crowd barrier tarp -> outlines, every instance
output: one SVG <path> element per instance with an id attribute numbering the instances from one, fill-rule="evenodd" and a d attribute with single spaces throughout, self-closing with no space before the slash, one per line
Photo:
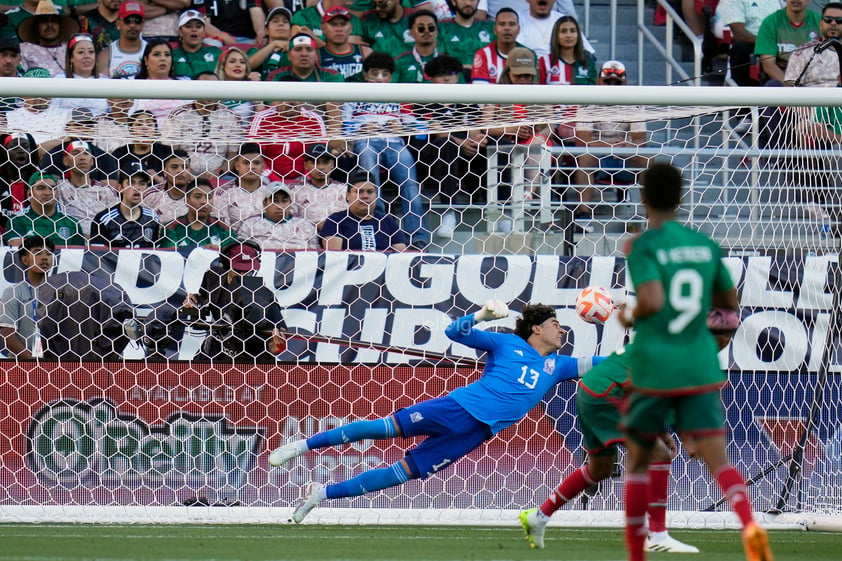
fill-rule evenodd
<path id="1" fill-rule="evenodd" d="M 408 365 L 409 356 L 320 344 L 308 345 L 309 355 L 275 365 L 202 365 L 176 361 L 165 363 L 8 364 L 0 378 L 2 504 L 177 504 L 201 495 L 213 502 L 233 498 L 247 505 L 289 505 L 296 502 L 307 480 L 334 481 L 399 460 L 411 442 L 363 443 L 309 455 L 289 467 L 267 470 L 266 455 L 284 439 L 304 436 L 358 418 L 373 418 L 463 385 L 478 375 L 478 370 L 440 363 Z M 614 321 L 601 328 L 577 320 L 572 305 L 580 288 L 593 284 L 610 287 L 618 299 L 627 291 L 623 259 L 610 258 L 441 256 L 306 252 L 264 253 L 260 275 L 274 292 L 290 326 L 315 333 L 473 358 L 472 351 L 444 340 L 442 331 L 452 318 L 473 311 L 490 296 L 510 302 L 514 311 L 528 301 L 555 305 L 569 333 L 563 352 L 576 355 L 607 354 L 622 341 L 623 332 Z M 731 346 L 720 355 L 731 382 L 723 391 L 731 437 L 729 454 L 749 477 L 772 466 L 772 472 L 754 488 L 760 508 L 771 508 L 787 471 L 786 461 L 805 425 L 815 389 L 830 318 L 832 257 L 780 258 L 758 256 L 725 259 L 740 290 L 742 323 Z M 391 491 L 342 503 L 351 506 L 519 508 L 534 503 L 582 460 L 572 395 L 576 386 L 564 383 L 524 420 L 441 474 Z M 122 251 L 111 253 L 68 248 L 60 253 L 58 270 L 105 270 L 122 286 L 135 306 L 155 306 L 195 290 L 215 252 Z M 841 484 L 842 424 L 839 368 L 835 343 L 830 350 L 829 376 L 813 434 L 806 440 L 803 494 Z M 700 465 L 681 454 L 673 467 L 677 478 L 670 505 L 692 510 L 700 507 L 699 497 L 720 497 Z M 13 257 L 6 251 L 2 283 L 7 286 L 17 278 Z M 607 506 L 617 508 L 620 493 L 616 481 L 605 485 Z M 511 328 L 511 319 L 497 323 Z"/>

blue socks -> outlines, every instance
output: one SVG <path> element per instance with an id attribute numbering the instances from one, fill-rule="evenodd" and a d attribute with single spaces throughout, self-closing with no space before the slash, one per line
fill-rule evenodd
<path id="1" fill-rule="evenodd" d="M 382 439 L 395 438 L 397 434 L 397 429 L 391 416 L 382 419 L 356 421 L 347 425 L 316 434 L 306 440 L 307 446 L 310 450 L 354 442 L 367 439 Z"/>
<path id="2" fill-rule="evenodd" d="M 349 480 L 327 486 L 326 490 L 327 498 L 330 499 L 359 496 L 371 492 L 402 484 L 410 479 L 404 468 L 400 461 L 388 467 L 367 471 Z"/>

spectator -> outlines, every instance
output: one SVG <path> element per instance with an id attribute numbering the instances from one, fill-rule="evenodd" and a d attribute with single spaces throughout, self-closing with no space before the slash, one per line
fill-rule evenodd
<path id="1" fill-rule="evenodd" d="M 244 136 L 241 119 L 231 110 L 223 106 L 221 102 L 213 100 L 197 100 L 191 103 L 178 107 L 169 114 L 163 125 L 163 136 L 173 146 L 184 150 L 190 156 L 191 172 L 197 176 L 203 175 L 211 178 L 228 171 L 227 166 L 228 160 L 235 156 Z"/>
<path id="2" fill-rule="evenodd" d="M 130 136 L 130 142 L 114 151 L 112 155 L 116 161 L 118 169 L 125 174 L 132 174 L 142 171 L 150 175 L 153 182 L 161 182 L 161 175 L 166 159 L 173 153 L 173 147 L 159 141 L 160 136 L 155 117 L 150 111 L 140 110 L 131 114 L 129 118 Z"/>
<path id="3" fill-rule="evenodd" d="M 499 150 L 503 147 L 519 146 L 526 149 L 523 174 L 527 184 L 523 198 L 528 200 L 537 196 L 536 183 L 540 175 L 540 151 L 547 144 L 551 133 L 549 125 L 545 123 L 531 123 L 508 126 L 493 126 L 485 130 L 490 142 L 494 142 Z M 532 51 L 524 47 L 516 47 L 509 52 L 499 84 L 537 84 L 537 75 L 535 55 Z M 484 122 L 496 123 L 516 121 L 521 113 L 527 118 L 528 107 L 516 104 L 503 106 L 499 105 L 484 105 Z"/>
<path id="4" fill-rule="evenodd" d="M 97 59 L 92 36 L 85 34 L 77 34 L 70 38 L 66 52 L 64 71 L 54 77 L 59 78 L 92 79 L 101 78 L 97 66 Z M 108 108 L 107 101 L 103 99 L 77 98 L 59 98 L 59 107 L 68 110 L 80 107 L 84 107 L 93 112 L 95 116 L 105 113 Z"/>
<path id="5" fill-rule="evenodd" d="M 412 41 L 408 34 L 408 17 L 415 9 L 402 6 L 401 0 L 372 0 L 372 11 L 364 13 L 362 22 L 363 28 L 363 39 L 374 51 L 393 54 L 407 52 L 412 46 Z"/>
<path id="6" fill-rule="evenodd" d="M 456 213 L 450 208 L 454 203 L 459 203 L 458 196 L 467 193 L 469 198 L 460 202 L 477 203 L 481 179 L 487 170 L 487 161 L 482 153 L 487 143 L 484 131 L 470 128 L 480 120 L 480 111 L 476 105 L 435 103 L 422 105 L 416 108 L 415 114 L 428 123 L 429 128 L 455 132 L 429 133 L 428 141 L 420 150 L 419 164 L 426 163 L 429 167 L 429 176 L 434 180 L 441 204 L 449 207 L 444 213 L 439 227 L 435 232 L 436 237 L 451 238 L 457 225 Z M 425 70 L 431 82 L 438 84 L 457 83 L 463 71 L 460 60 L 448 55 L 441 55 L 427 63 Z"/>
<path id="7" fill-rule="evenodd" d="M 114 204 L 118 201 L 117 192 L 107 183 L 91 180 L 91 174 L 94 164 L 94 158 L 92 154 L 90 144 L 81 140 L 71 140 L 63 145 L 64 151 L 63 163 L 67 170 L 65 176 L 57 185 L 60 205 L 68 215 L 79 220 L 84 234 L 88 236 L 90 232 L 92 219 L 96 214 Z"/>
<path id="8" fill-rule="evenodd" d="M 324 47 L 327 42 L 324 25 L 328 21 L 327 14 L 338 9 L 345 11 L 350 26 L 348 33 L 350 43 L 358 45 L 363 43 L 362 38 L 362 21 L 347 10 L 350 3 L 345 0 L 319 0 L 318 2 L 294 13 L 292 17 L 292 24 L 295 29 L 295 33 L 304 33 L 310 35 L 316 42 L 317 48 Z"/>
<path id="9" fill-rule="evenodd" d="M 720 0 L 715 12 L 723 24 L 730 28 L 731 40 L 729 55 L 731 77 L 739 86 L 746 87 L 759 85 L 758 81 L 751 77 L 752 56 L 754 52 L 757 36 L 762 22 L 765 18 L 781 8 L 781 0 Z"/>
<path id="10" fill-rule="evenodd" d="M 36 167 L 37 147 L 31 134 L 5 134 L 0 137 L 2 160 L 0 167 L 0 210 L 2 214 L 0 218 L 0 226 L 4 232 L 8 228 L 9 222 L 14 215 L 22 210 L 27 197 L 27 179 L 39 169 Z"/>
<path id="11" fill-rule="evenodd" d="M 821 13 L 822 17 L 819 24 L 820 35 L 818 39 L 805 44 L 800 48 L 792 52 L 785 73 L 785 85 L 792 86 L 817 87 L 840 87 L 840 64 L 837 50 L 830 48 L 818 53 L 816 49 L 822 41 L 829 39 L 839 39 L 842 34 L 842 3 L 836 2 L 830 2 L 824 6 Z"/>
<path id="12" fill-rule="evenodd" d="M 344 82 L 342 74 L 334 70 L 321 67 L 318 63 L 318 53 L 315 41 L 307 34 L 299 33 L 291 38 L 289 52 L 290 66 L 278 69 L 267 76 L 267 80 L 274 81 L 281 80 L 288 76 L 304 82 Z"/>
<path id="13" fill-rule="evenodd" d="M 401 103 L 346 102 L 343 106 L 343 122 L 346 126 L 346 135 L 365 136 L 354 142 L 354 151 L 357 155 L 360 167 L 372 174 L 372 178 L 379 191 L 381 169 L 386 171 L 389 178 L 398 188 L 402 204 L 402 223 L 404 231 L 410 236 L 411 244 L 419 250 L 427 246 L 430 234 L 425 225 L 423 205 L 415 167 L 415 160 L 401 134 L 405 134 L 406 127 L 416 128 L 419 121 L 412 113 L 409 106 Z M 367 83 L 391 83 L 394 63 L 390 55 L 374 52 L 364 60 L 364 75 Z M 385 214 L 386 208 L 384 202 L 378 201 L 378 210 Z"/>
<path id="14" fill-rule="evenodd" d="M 20 261 L 24 268 L 24 280 L 14 284 L 4 290 L 0 302 L 0 331 L 6 352 L 13 358 L 20 360 L 31 360 L 43 357 L 43 344 L 39 335 L 35 311 L 36 305 L 36 290 L 53 268 L 55 245 L 50 239 L 37 235 L 31 235 L 24 238 L 22 246 L 18 253 Z"/>
<path id="15" fill-rule="evenodd" d="M 820 31 L 819 27 L 820 19 L 819 14 L 807 9 L 807 3 L 803 0 L 786 0 L 786 7 L 775 12 L 764 19 L 759 29 L 754 53 L 759 57 L 761 68 L 768 80 L 774 80 L 773 85 L 779 85 L 784 81 L 787 63 L 791 53 L 802 45 L 818 38 Z"/>
<path id="16" fill-rule="evenodd" d="M 178 37 L 179 47 L 173 51 L 173 72 L 175 76 L 196 79 L 199 74 L 207 71 L 215 73 L 218 61 L 222 51 L 217 47 L 204 44 L 205 34 L 205 17 L 196 10 L 187 10 L 181 14 L 178 20 Z"/>
<path id="17" fill-rule="evenodd" d="M 649 164 L 645 156 L 624 156 L 602 155 L 598 157 L 587 152 L 577 157 L 577 166 L 575 180 L 576 184 L 581 186 L 580 197 L 580 204 L 574 212 L 574 219 L 579 220 L 578 227 L 584 231 L 590 231 L 589 221 L 592 217 L 593 185 L 628 185 L 636 182 L 639 172 Z M 575 126 L 575 136 L 577 145 L 589 148 L 603 148 L 608 147 L 633 148 L 645 146 L 647 141 L 647 132 L 645 118 L 634 119 L 635 113 L 640 109 L 632 107 L 627 110 L 628 119 L 621 122 L 604 121 L 596 122 L 577 122 Z M 609 60 L 602 65 L 597 81 L 597 85 L 627 86 L 627 76 L 624 65 L 621 61 Z"/>
<path id="18" fill-rule="evenodd" d="M 165 80 L 174 80 L 172 61 L 172 48 L 168 41 L 158 39 L 147 42 L 141 62 L 141 67 L 134 79 Z M 183 104 L 184 100 L 170 99 L 140 99 L 137 103 L 137 109 L 151 111 L 155 116 L 160 129 L 165 119 L 170 112 Z"/>
<path id="19" fill-rule="evenodd" d="M 57 188 L 58 177 L 41 172 L 37 172 L 28 178 L 28 208 L 12 218 L 9 230 L 4 233 L 4 240 L 8 246 L 20 246 L 26 236 L 39 235 L 52 241 L 56 246 L 75 245 L 83 246 L 86 242 L 80 225 L 78 221 L 58 210 Z"/>
<path id="20" fill-rule="evenodd" d="M 113 78 L 128 78 L 136 75 L 140 72 L 143 53 L 146 51 L 147 42 L 142 36 L 144 25 L 144 6 L 134 0 L 130 0 L 122 3 L 119 8 L 116 26 L 119 32 L 119 38 L 102 49 L 98 56 L 98 69 L 107 76 Z"/>
<path id="21" fill-rule="evenodd" d="M 45 68 L 52 77 L 64 71 L 63 64 L 65 57 L 67 43 L 71 37 L 79 32 L 79 24 L 73 19 L 67 16 L 62 16 L 51 0 L 40 0 L 33 16 L 22 21 L 18 28 L 18 35 L 21 41 L 21 62 L 24 68 Z"/>
<path id="22" fill-rule="evenodd" d="M 591 85 L 596 83 L 597 74 L 595 57 L 584 49 L 583 39 L 578 22 L 573 16 L 561 16 L 554 24 L 551 36 L 550 52 L 540 57 L 539 62 L 539 84 L 578 85 Z"/>
<path id="23" fill-rule="evenodd" d="M 261 245 L 263 250 L 278 250 L 282 251 L 316 249 L 320 249 L 317 230 L 313 222 L 304 218 L 293 216 L 293 208 L 292 195 L 288 187 L 281 182 L 273 182 L 263 188 L 264 195 L 262 216 L 254 216 L 244 220 L 238 232 L 240 238 L 246 240 L 253 240 Z"/>
<path id="24" fill-rule="evenodd" d="M 15 77 L 22 76 L 20 43 L 17 37 L 0 37 L 0 78 L 5 77 Z M 18 103 L 10 103 L 5 100 L 0 100 L 0 111 L 7 111 L 13 108 Z"/>
<path id="25" fill-rule="evenodd" d="M 218 60 L 215 73 L 219 80 L 236 81 L 260 81 L 261 77 L 259 73 L 252 71 L 245 53 L 239 48 L 235 46 L 226 46 Z M 255 111 L 255 104 L 247 100 L 225 100 L 221 103 L 236 114 L 240 119 L 242 123 L 249 123 Z"/>
<path id="26" fill-rule="evenodd" d="M 395 66 L 394 81 L 402 83 L 420 83 L 428 81 L 424 71 L 424 65 L 440 54 L 438 44 L 438 23 L 434 13 L 427 10 L 418 10 L 408 16 L 409 34 L 416 41 L 411 49 L 395 58 Z"/>
<path id="27" fill-rule="evenodd" d="M 145 204 L 154 210 L 157 214 L 161 223 L 165 225 L 180 216 L 187 214 L 188 210 L 185 196 L 187 188 L 193 180 L 190 170 L 190 164 L 189 155 L 183 150 L 177 148 L 165 159 L 162 173 L 163 182 L 152 187 L 146 194 L 144 200 Z"/>
<path id="28" fill-rule="evenodd" d="M 286 67 L 290 64 L 288 54 L 291 35 L 291 24 L 292 14 L 289 9 L 281 6 L 272 8 L 265 19 L 266 41 L 262 48 L 253 47 L 248 50 L 249 63 L 252 68 L 261 73 L 261 79 L 265 80 L 270 73 L 280 68 Z"/>
<path id="29" fill-rule="evenodd" d="M 269 108 L 256 114 L 249 129 L 248 137 L 261 143 L 266 157 L 273 172 L 285 180 L 293 180 L 305 174 L 303 155 L 305 150 L 305 139 L 315 139 L 324 137 L 326 130 L 324 121 L 319 113 L 303 106 L 300 102 L 272 101 Z"/>
<path id="30" fill-rule="evenodd" d="M 495 22 L 477 17 L 478 0 L 452 0 L 451 4 L 454 15 L 453 19 L 445 20 L 439 24 L 439 34 L 442 44 L 447 45 L 447 53 L 457 58 L 464 67 L 465 76 L 469 81 L 475 53 L 492 42 L 495 37 Z"/>
<path id="31" fill-rule="evenodd" d="M 0 27 L 0 35 L 5 36 L 11 36 L 18 37 L 17 31 L 21 23 L 25 20 L 35 15 L 39 4 L 39 0 L 23 0 L 20 4 L 9 8 L 4 14 L 8 21 Z"/>
<path id="32" fill-rule="evenodd" d="M 97 52 L 107 47 L 110 43 L 119 39 L 120 33 L 116 23 L 119 17 L 120 0 L 99 0 L 95 8 L 85 12 L 78 17 L 80 25 L 80 32 L 92 35 Z"/>
<path id="33" fill-rule="evenodd" d="M 261 215 L 263 207 L 263 193 L 260 189 L 263 185 L 266 163 L 258 143 L 248 142 L 242 145 L 232 161 L 232 167 L 236 177 L 218 187 L 215 196 L 215 207 L 219 218 L 234 229 L 238 230 L 242 221 L 249 217 Z"/>
<path id="34" fill-rule="evenodd" d="M 322 22 L 322 27 L 324 39 L 324 45 L 318 50 L 320 65 L 324 68 L 331 69 L 339 72 L 346 81 L 362 71 L 362 61 L 372 50 L 368 47 L 351 41 L 352 25 L 352 15 L 344 6 L 334 6 L 325 12 Z"/>
<path id="35" fill-rule="evenodd" d="M 377 202 L 377 187 L 366 170 L 355 170 L 350 173 L 347 193 L 348 209 L 331 214 L 325 221 L 320 232 L 323 248 L 327 250 L 347 250 L 393 252 L 404 251 L 407 247 L 407 237 L 393 218 L 375 210 Z"/>
<path id="36" fill-rule="evenodd" d="M 219 362 L 274 363 L 276 356 L 286 345 L 279 328 L 284 328 L 281 310 L 272 292 L 255 273 L 260 267 L 260 247 L 253 241 L 232 241 L 221 247 L 219 262 L 211 267 L 205 274 L 198 294 L 188 294 L 183 305 L 186 310 L 201 308 L 202 314 L 214 324 L 202 345 L 201 352 L 194 360 Z"/>
<path id="37" fill-rule="evenodd" d="M 96 118 L 93 135 L 94 142 L 105 151 L 111 153 L 118 148 L 127 144 L 130 140 L 130 117 L 129 112 L 134 105 L 134 100 L 122 98 L 110 98 L 106 100 L 108 107 L 106 113 Z"/>
<path id="38" fill-rule="evenodd" d="M 336 168 L 336 157 L 329 149 L 326 144 L 318 143 L 307 147 L 304 156 L 304 165 L 306 173 L 301 184 L 295 186 L 293 197 L 299 215 L 320 227 L 324 220 L 331 214 L 347 209 L 347 185 L 333 180 L 332 174 Z"/>
<path id="39" fill-rule="evenodd" d="M 90 245 L 101 245 L 110 248 L 153 248 L 159 244 L 161 237 L 161 225 L 155 211 L 143 205 L 144 193 L 151 183 L 150 175 L 144 171 L 120 172 L 120 201 L 117 205 L 99 212 L 93 219 L 91 227 Z"/>
<path id="40" fill-rule="evenodd" d="M 553 9 L 555 5 L 545 0 L 527 0 L 528 8 L 519 11 L 520 33 L 518 38 L 521 43 L 539 56 L 547 55 L 554 38 L 552 31 L 557 20 L 563 16 L 572 16 L 579 22 L 572 0 L 564 0 L 564 9 L 557 11 Z M 582 34 L 582 39 L 585 50 L 590 53 L 595 53 L 593 48 L 586 37 Z"/>
<path id="41" fill-rule="evenodd" d="M 504 7 L 498 11 L 495 19 L 494 28 L 496 39 L 488 45 L 478 50 L 474 55 L 471 76 L 472 83 L 498 83 L 503 74 L 506 59 L 511 50 L 521 45 L 516 41 L 520 32 L 519 16 L 512 8 Z"/>
<path id="42" fill-rule="evenodd" d="M 11 133 L 32 134 L 41 151 L 45 153 L 62 142 L 65 135 L 65 126 L 70 116 L 69 112 L 58 107 L 51 98 L 31 97 L 24 97 L 20 107 L 5 113 L 7 132 Z M 24 77 L 43 78 L 51 78 L 49 71 L 42 68 L 31 68 L 24 73 Z"/>
<path id="43" fill-rule="evenodd" d="M 229 0 L 206 0 L 203 6 L 210 23 L 209 32 L 212 36 L 219 38 L 225 46 L 237 43 L 254 43 L 258 48 L 264 45 L 263 27 L 265 15 L 262 9 L 256 0 L 233 1 Z"/>
<path id="44" fill-rule="evenodd" d="M 117 185 L 116 177 L 117 163 L 115 159 L 100 147 L 90 142 L 93 138 L 96 122 L 91 111 L 84 107 L 78 107 L 70 112 L 70 118 L 65 127 L 65 135 L 61 144 L 56 145 L 41 159 L 40 166 L 43 171 L 61 176 L 64 176 L 68 168 L 64 162 L 65 153 L 63 144 L 74 139 L 86 141 L 94 159 L 93 168 L 90 173 L 91 180 L 105 182 L 113 180 L 113 187 Z"/>
<path id="45" fill-rule="evenodd" d="M 187 213 L 166 224 L 162 247 L 219 247 L 235 240 L 235 235 L 232 229 L 213 216 L 213 186 L 206 178 L 196 178 L 188 187 L 185 193 L 185 200 L 187 208 Z"/>

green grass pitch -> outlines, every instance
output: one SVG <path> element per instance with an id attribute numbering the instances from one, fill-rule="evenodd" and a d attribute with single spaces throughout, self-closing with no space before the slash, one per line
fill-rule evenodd
<path id="1" fill-rule="evenodd" d="M 161 561 L 282 561 L 395 560 L 443 561 L 456 560 L 486 561 L 497 560 L 622 561 L 625 557 L 621 530 L 549 528 L 545 550 L 529 550 L 519 528 L 509 527 L 360 526 L 280 525 L 94 525 L 9 524 L 0 526 L 0 561 L 105 561 L 128 560 Z M 777 561 L 826 561 L 842 559 L 842 536 L 832 533 L 789 531 L 772 531 L 770 536 Z M 674 536 L 701 549 L 701 554 L 650 554 L 649 559 L 668 561 L 741 561 L 745 559 L 738 531 L 729 530 L 677 531 Z"/>

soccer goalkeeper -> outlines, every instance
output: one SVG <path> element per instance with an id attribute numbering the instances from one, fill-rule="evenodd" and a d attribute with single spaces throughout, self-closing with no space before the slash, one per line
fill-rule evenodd
<path id="1" fill-rule="evenodd" d="M 489 300 L 478 312 L 453 321 L 444 331 L 451 340 L 489 353 L 481 379 L 441 397 L 424 401 L 400 410 L 385 418 L 359 421 L 317 434 L 307 439 L 290 442 L 270 453 L 269 464 L 278 466 L 311 450 L 369 439 L 388 439 L 427 436 L 422 442 L 408 451 L 404 459 L 388 467 L 367 471 L 349 480 L 325 486 L 320 483 L 309 483 L 302 503 L 293 511 L 292 520 L 299 524 L 321 500 L 358 496 L 401 484 L 412 479 L 425 478 L 447 467 L 526 415 L 551 388 L 562 381 L 576 379 L 600 361 L 601 357 L 575 358 L 558 354 L 565 332 L 558 322 L 554 308 L 539 304 L 525 305 L 515 325 L 515 334 L 487 332 L 473 328 L 477 322 L 505 318 L 509 310 L 503 302 Z"/>
<path id="2" fill-rule="evenodd" d="M 617 457 L 618 446 L 626 440 L 619 426 L 621 418 L 620 406 L 629 382 L 627 347 L 623 347 L 583 376 L 577 389 L 576 409 L 588 457 L 587 463 L 566 477 L 541 506 L 521 512 L 519 518 L 531 548 L 544 548 L 544 536 L 546 527 L 553 514 L 588 488 L 611 476 Z M 645 550 L 650 552 L 699 553 L 697 548 L 672 538 L 666 529 L 666 514 L 671 462 L 673 458 L 674 443 L 666 433 L 655 442 L 649 467 L 650 493 L 647 511 L 649 518 Z M 733 311 L 712 310 L 708 316 L 708 327 L 716 338 L 720 350 L 729 344 L 740 318 Z"/>

